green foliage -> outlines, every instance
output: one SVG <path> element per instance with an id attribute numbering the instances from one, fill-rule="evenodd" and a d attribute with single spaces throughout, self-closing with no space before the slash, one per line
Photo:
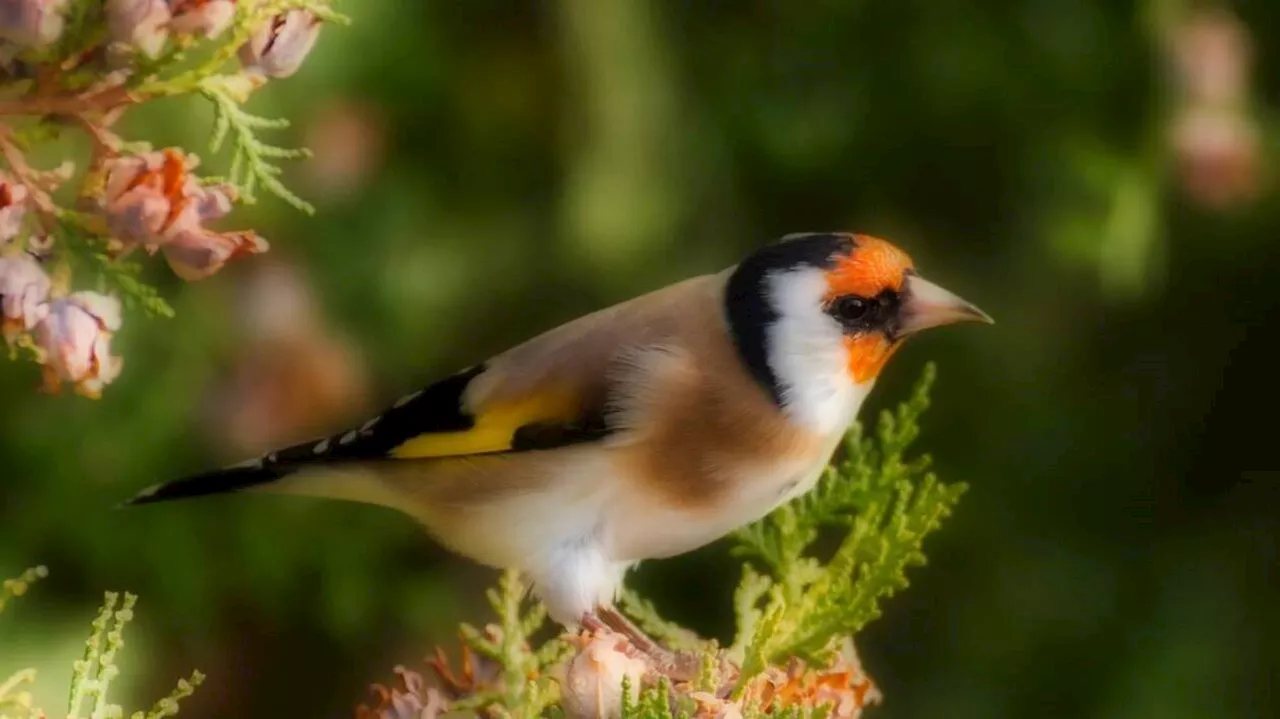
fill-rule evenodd
<path id="1" fill-rule="evenodd" d="M 463 641 L 482 657 L 497 663 L 501 668 L 501 676 L 496 689 L 481 688 L 477 693 L 458 704 L 459 708 L 465 707 L 484 708 L 505 717 L 536 717 L 557 700 L 558 694 L 555 684 L 547 670 L 567 656 L 569 647 L 560 639 L 551 639 L 534 650 L 531 639 L 546 622 L 546 609 L 540 602 L 527 601 L 528 591 L 516 572 L 509 570 L 501 576 L 497 588 L 487 591 L 487 598 L 498 619 L 498 623 L 487 625 L 483 632 L 468 623 L 461 626 Z"/>
<path id="2" fill-rule="evenodd" d="M 258 139 L 254 132 L 264 129 L 282 129 L 289 126 L 288 120 L 259 117 L 244 110 L 224 79 L 211 78 L 201 84 L 201 94 L 212 102 L 215 112 L 215 123 L 209 149 L 215 153 L 220 151 L 229 133 L 232 137 L 232 160 L 225 181 L 238 189 L 244 202 L 256 202 L 256 188 L 260 185 L 267 191 L 308 214 L 314 214 L 314 207 L 287 188 L 279 179 L 282 169 L 271 160 L 311 157 L 306 148 L 284 148 L 265 143 Z"/>
<path id="3" fill-rule="evenodd" d="M 94 259 L 100 263 L 100 284 L 109 284 L 121 290 L 123 304 L 128 308 L 141 310 L 153 317 L 173 318 L 175 314 L 173 307 L 161 296 L 155 287 L 139 279 L 142 267 L 139 263 L 118 261 L 101 254 L 94 254 Z"/>
<path id="4" fill-rule="evenodd" d="M 24 688 L 29 686 L 35 681 L 35 671 L 31 669 L 21 669 L 0 682 L 0 717 L 14 717 L 19 718 L 31 715 L 32 697 Z M 2 613 L 9 601 L 26 593 L 34 583 L 47 576 L 47 569 L 41 565 L 26 570 L 17 577 L 4 580 L 0 587 L 0 613 Z"/>
<path id="5" fill-rule="evenodd" d="M 908 402 L 880 416 L 875 438 L 865 436 L 859 424 L 852 427 L 845 441 L 846 457 L 827 470 L 814 491 L 777 510 L 768 517 L 735 533 L 737 554 L 762 565 L 768 574 L 760 574 L 747 565 L 734 600 L 739 629 L 732 648 L 741 654 L 744 682 L 770 664 L 794 656 L 816 661 L 830 655 L 835 640 L 858 631 L 880 615 L 880 601 L 907 586 L 906 568 L 926 562 L 921 543 L 939 527 L 966 488 L 964 484 L 944 485 L 929 470 L 929 456 L 910 459 L 905 454 L 919 434 L 918 420 L 928 405 L 928 396 L 936 371 L 930 363 Z M 833 557 L 822 563 L 810 553 L 824 527 L 838 528 L 845 533 Z"/>
<path id="6" fill-rule="evenodd" d="M 637 696 L 633 700 L 631 683 L 628 677 L 623 677 L 620 716 L 624 719 L 683 719 L 691 715 L 686 711 L 672 710 L 671 683 L 664 678 L 656 682 L 640 688 Z"/>
<path id="7" fill-rule="evenodd" d="M 125 716 L 124 708 L 108 701 L 110 685 L 120 672 L 116 657 L 124 644 L 124 628 L 133 618 L 133 608 L 137 600 L 136 595 L 107 592 L 97 615 L 93 621 L 82 658 L 73 663 L 66 719 L 116 719 Z M 0 719 L 34 719 L 46 717 L 46 712 L 35 707 L 28 688 L 36 681 L 35 669 L 23 669 L 0 682 Z M 197 670 L 188 678 L 179 680 L 174 690 L 147 710 L 132 712 L 129 719 L 164 719 L 178 714 L 180 701 L 190 695 L 205 677 Z M 44 567 L 34 567 L 16 578 L 5 581 L 0 589 L 0 612 L 10 598 L 23 595 L 32 583 L 48 575 Z"/>
<path id="8" fill-rule="evenodd" d="M 109 251 L 102 236 L 96 232 L 94 220 L 83 213 L 65 211 L 60 214 L 64 221 L 54 230 L 58 241 L 54 244 L 59 256 L 73 272 L 82 272 L 91 278 L 91 285 L 100 292 L 118 289 L 125 308 L 142 311 L 152 317 L 172 318 L 176 315 L 174 309 L 155 287 L 139 279 L 143 268 L 140 263 L 116 256 Z"/>
<path id="9" fill-rule="evenodd" d="M 293 9 L 307 9 L 329 23 L 348 24 L 350 19 L 319 0 L 276 0 L 272 2 L 238 4 L 236 19 L 229 34 L 231 39 L 225 43 L 200 67 L 166 81 L 153 80 L 145 89 L 160 95 L 183 94 L 197 92 L 213 104 L 215 122 L 209 145 L 213 153 L 220 152 L 229 134 L 231 141 L 231 158 L 226 178 L 218 178 L 237 188 L 243 201 L 253 203 L 257 198 L 256 190 L 259 186 L 296 208 L 309 214 L 314 214 L 314 207 L 286 187 L 279 178 L 283 170 L 273 161 L 311 157 L 307 148 L 285 148 L 263 142 L 257 136 L 257 131 L 285 129 L 290 125 L 288 119 L 259 117 L 243 109 L 242 104 L 248 99 L 251 89 L 242 76 L 221 73 L 222 67 L 233 58 L 236 49 L 249 39 L 255 29 L 274 15 Z"/>

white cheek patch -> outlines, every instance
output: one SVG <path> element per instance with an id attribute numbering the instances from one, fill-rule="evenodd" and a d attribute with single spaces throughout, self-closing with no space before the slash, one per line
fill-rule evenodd
<path id="1" fill-rule="evenodd" d="M 769 297 L 779 318 L 767 329 L 768 360 L 781 388 L 784 409 L 792 418 L 811 430 L 824 434 L 841 431 L 849 425 L 872 383 L 855 384 L 847 371 L 848 361 L 842 328 L 838 322 L 824 311 L 823 299 L 827 291 L 826 276 L 820 269 L 806 268 L 771 274 L 767 280 Z"/>

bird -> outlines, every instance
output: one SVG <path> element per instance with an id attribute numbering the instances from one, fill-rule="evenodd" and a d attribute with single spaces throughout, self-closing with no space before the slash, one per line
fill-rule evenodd
<path id="1" fill-rule="evenodd" d="M 613 628 L 645 641 L 613 606 L 626 572 L 641 561 L 678 555 L 711 543 L 813 488 L 887 362 L 907 339 L 926 329 L 961 322 L 994 322 L 982 309 L 920 276 L 910 256 L 886 239 L 848 232 L 795 232 L 760 246 L 730 268 L 681 281 L 568 322 L 405 396 L 359 426 L 227 467 L 152 486 L 125 503 L 138 505 L 233 492 L 268 492 L 378 504 L 408 514 L 445 548 L 485 565 L 521 570 L 553 620 L 568 628 Z"/>

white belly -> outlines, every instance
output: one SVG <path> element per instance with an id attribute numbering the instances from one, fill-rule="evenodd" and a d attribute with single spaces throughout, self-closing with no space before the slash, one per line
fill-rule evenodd
<path id="1" fill-rule="evenodd" d="M 534 492 L 515 494 L 462 511 L 431 505 L 432 511 L 417 513 L 440 539 L 457 551 L 489 565 L 517 567 L 530 575 L 553 617 L 563 623 L 573 622 L 598 605 L 611 603 L 627 568 L 641 560 L 681 554 L 710 543 L 740 527 L 761 518 L 781 504 L 811 489 L 824 469 L 838 436 L 821 455 L 732 474 L 732 489 L 708 508 L 694 509 L 675 505 L 667 498 L 641 489 L 646 485 L 611 475 L 616 468 L 602 452 L 583 452 L 579 461 L 556 464 L 557 477 Z"/>

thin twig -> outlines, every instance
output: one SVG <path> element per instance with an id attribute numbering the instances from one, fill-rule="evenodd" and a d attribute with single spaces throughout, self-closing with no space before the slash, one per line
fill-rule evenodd
<path id="1" fill-rule="evenodd" d="M 12 129 L 6 125 L 0 124 L 0 153 L 3 157 L 17 178 L 30 191 L 30 198 L 40 212 L 52 217 L 56 212 L 56 207 L 49 195 L 43 188 L 37 177 L 37 173 L 27 162 L 20 148 L 11 141 Z"/>
<path id="2" fill-rule="evenodd" d="M 93 141 L 93 149 L 91 163 L 91 168 L 99 168 L 106 158 L 118 155 L 121 144 L 121 139 L 100 122 L 96 122 L 83 115 L 77 115 L 72 118 Z"/>
<path id="3" fill-rule="evenodd" d="M 28 97 L 16 100 L 0 101 L 0 116 L 21 116 L 76 115 L 93 112 L 109 112 L 117 107 L 146 100 L 147 96 L 141 96 L 125 87 L 113 86 L 95 91 L 84 91 L 68 94 Z"/>
<path id="4" fill-rule="evenodd" d="M 22 151 L 12 140 L 13 130 L 7 125 L 0 123 L 0 152 L 19 182 L 27 188 L 30 200 L 37 210 L 36 217 L 46 236 L 52 236 L 57 230 L 60 211 L 45 188 L 46 183 L 41 181 L 41 174 L 28 164 Z"/>

